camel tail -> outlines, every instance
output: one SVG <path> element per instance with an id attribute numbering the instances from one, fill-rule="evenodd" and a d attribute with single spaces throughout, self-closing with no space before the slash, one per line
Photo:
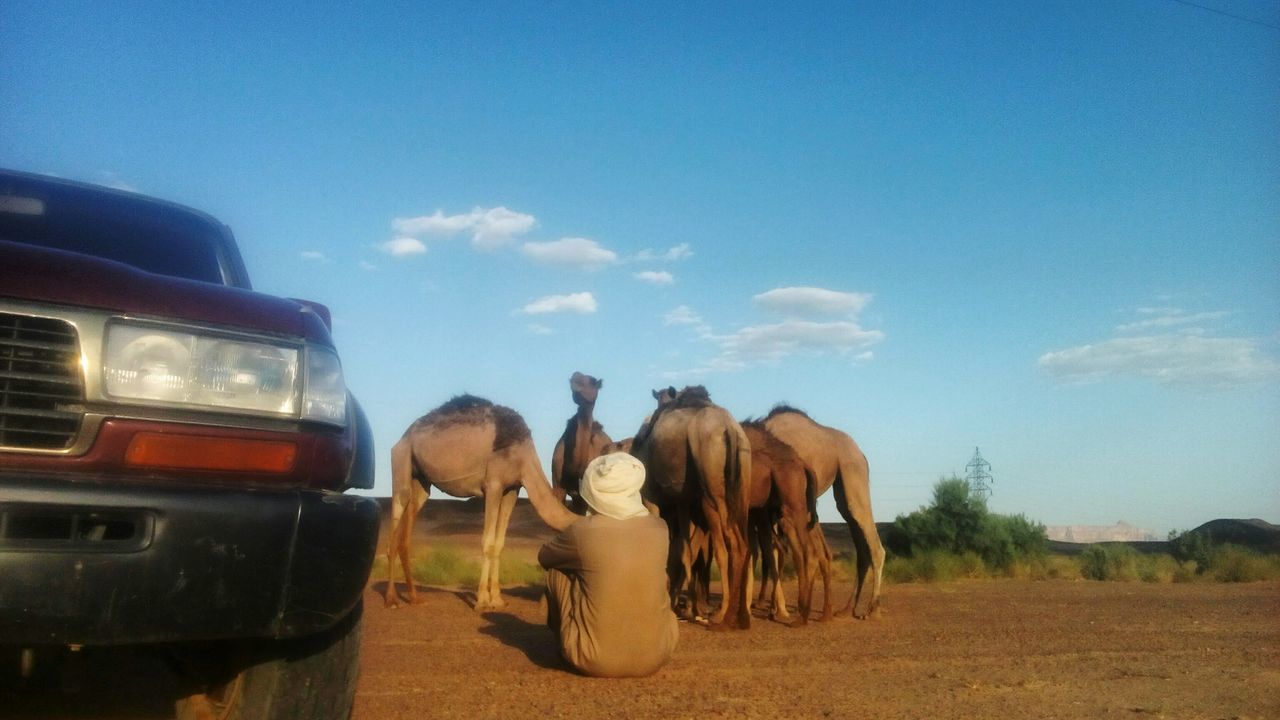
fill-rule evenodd
<path id="1" fill-rule="evenodd" d="M 746 514 L 749 506 L 750 448 L 744 445 L 738 436 L 726 429 L 723 437 L 726 448 L 726 461 L 725 472 L 726 492 L 731 521 L 745 528 L 747 519 Z"/>
<path id="2" fill-rule="evenodd" d="M 818 518 L 816 506 L 816 498 L 815 487 L 817 483 L 816 475 L 812 469 L 807 466 L 804 469 L 806 477 L 806 503 L 809 514 L 809 522 L 807 528 L 811 529 L 818 524 Z"/>

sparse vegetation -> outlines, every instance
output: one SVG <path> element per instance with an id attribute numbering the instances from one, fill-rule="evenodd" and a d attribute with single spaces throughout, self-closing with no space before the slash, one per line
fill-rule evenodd
<path id="1" fill-rule="evenodd" d="M 415 580 L 418 584 L 449 587 L 474 586 L 479 582 L 480 558 L 472 552 L 463 550 L 449 544 L 442 543 L 416 550 L 411 560 Z M 501 568 L 501 581 L 504 586 L 514 586 L 543 583 L 544 571 L 537 563 L 512 553 L 504 553 Z M 377 577 L 386 573 L 385 556 L 379 556 L 376 560 L 371 575 Z"/>
<path id="2" fill-rule="evenodd" d="M 1215 544 L 1206 533 L 1170 533 L 1170 546 L 1173 553 L 1142 554 L 1127 545 L 1116 543 L 1101 543 L 1090 546 L 1078 558 L 1081 576 L 1087 579 L 1156 582 L 1160 583 L 1201 581 L 1246 582 L 1280 578 L 1280 556 L 1262 554 L 1244 547 L 1230 544 Z"/>
<path id="3" fill-rule="evenodd" d="M 989 512 L 983 500 L 973 494 L 966 480 L 954 476 L 937 481 L 932 504 L 897 518 L 884 540 L 888 555 L 883 576 L 888 583 L 926 582 L 997 577 L 1028 579 L 1079 579 L 1169 583 L 1201 581 L 1240 582 L 1280 579 L 1280 555 L 1264 554 L 1238 545 L 1217 543 L 1205 532 L 1170 532 L 1168 553 L 1144 553 L 1124 543 L 1099 543 L 1088 546 L 1079 556 L 1048 555 L 1045 527 L 1020 515 L 1002 515 Z"/>

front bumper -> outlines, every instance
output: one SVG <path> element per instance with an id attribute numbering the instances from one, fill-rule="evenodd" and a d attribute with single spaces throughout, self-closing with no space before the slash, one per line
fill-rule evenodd
<path id="1" fill-rule="evenodd" d="M 159 482 L 90 481 L 47 475 L 0 473 L 0 645 L 80 644 L 105 645 L 260 637 L 282 638 L 310 634 L 334 624 L 356 605 L 367 581 L 378 535 L 379 509 L 375 500 L 325 491 L 240 489 Z"/>

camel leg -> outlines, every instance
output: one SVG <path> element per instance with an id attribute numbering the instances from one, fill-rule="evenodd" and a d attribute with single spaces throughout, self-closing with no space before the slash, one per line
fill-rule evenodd
<path id="1" fill-rule="evenodd" d="M 770 618 L 775 620 L 784 621 L 790 618 L 784 589 L 781 581 L 784 564 L 784 547 L 779 543 L 775 543 L 772 552 L 774 566 L 777 570 L 771 584 L 771 607 Z"/>
<path id="2" fill-rule="evenodd" d="M 408 586 L 409 599 L 412 604 L 417 602 L 416 589 L 411 570 L 411 551 L 412 529 L 419 512 L 427 499 L 428 492 L 412 475 L 412 448 L 409 442 L 403 440 L 392 447 L 392 498 L 386 558 L 388 577 L 384 597 L 384 606 L 392 608 L 400 606 L 394 578 L 397 558 L 399 560 Z"/>
<path id="3" fill-rule="evenodd" d="M 881 544 L 871 511 L 868 480 L 865 472 L 849 463 L 842 463 L 834 487 L 838 510 L 849 527 L 856 554 L 856 587 L 848 603 L 840 612 L 841 616 L 849 614 L 861 619 L 869 616 L 878 607 L 880 584 L 885 554 Z"/>
<path id="4" fill-rule="evenodd" d="M 503 494 L 501 486 L 496 483 L 486 481 L 482 490 L 484 501 L 484 519 L 482 541 L 482 557 L 480 575 L 475 606 L 475 610 L 486 610 L 492 607 L 491 587 L 490 576 L 496 569 L 496 559 L 494 551 L 497 543 L 497 528 Z"/>
<path id="5" fill-rule="evenodd" d="M 496 531 L 496 537 L 493 549 L 493 558 L 490 572 L 489 595 L 491 608 L 505 608 L 506 603 L 502 596 L 500 578 L 500 564 L 502 552 L 505 544 L 505 536 L 508 528 L 511 515 L 517 501 L 519 486 L 502 494 L 499 506 Z"/>
<path id="6" fill-rule="evenodd" d="M 780 524 L 784 535 L 788 543 L 795 568 L 798 583 L 797 600 L 797 617 L 792 626 L 802 626 L 806 623 L 810 610 L 811 594 L 809 564 L 808 534 L 800 529 L 805 527 L 806 517 L 798 517 L 784 507 L 784 516 Z M 781 587 L 781 576 L 779 576 L 778 586 Z M 785 599 L 782 605 L 785 614 Z"/>
<path id="7" fill-rule="evenodd" d="M 823 613 L 818 621 L 825 622 L 830 621 L 834 616 L 831 579 L 832 554 L 820 526 L 815 526 L 811 532 L 811 541 L 810 546 L 814 556 L 810 566 L 810 591 L 813 592 L 813 587 L 816 582 L 816 574 L 820 571 L 823 579 L 824 595 Z"/>
<path id="8" fill-rule="evenodd" d="M 749 601 L 747 594 L 748 571 L 746 559 L 746 541 L 744 528 L 735 526 L 728 517 L 727 508 L 714 498 L 707 498 L 702 502 L 707 521 L 709 537 L 716 562 L 721 569 L 722 579 L 722 603 L 713 618 L 711 627 L 718 629 L 728 629 L 723 620 L 728 617 L 734 617 L 738 628 L 745 629 L 750 625 Z"/>

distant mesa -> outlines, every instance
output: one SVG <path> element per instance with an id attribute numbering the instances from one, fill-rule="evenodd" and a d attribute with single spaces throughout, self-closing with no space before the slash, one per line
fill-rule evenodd
<path id="1" fill-rule="evenodd" d="M 1053 541 L 1078 543 L 1113 542 L 1145 542 L 1161 540 L 1153 531 L 1133 526 L 1121 520 L 1115 524 L 1110 526 L 1069 525 L 1065 526 L 1050 526 L 1045 529 L 1049 540 Z"/>

